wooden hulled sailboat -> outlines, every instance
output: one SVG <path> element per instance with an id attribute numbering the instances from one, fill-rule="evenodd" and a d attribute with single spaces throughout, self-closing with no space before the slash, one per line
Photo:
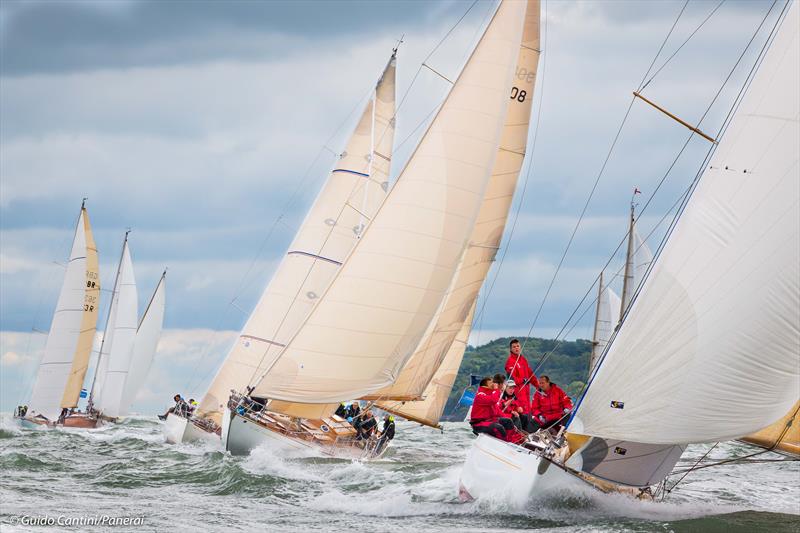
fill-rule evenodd
<path id="1" fill-rule="evenodd" d="M 784 417 L 767 427 L 756 432 L 741 438 L 740 441 L 752 445 L 796 458 L 800 458 L 800 401 L 798 401 Z"/>
<path id="2" fill-rule="evenodd" d="M 166 440 L 172 443 L 218 438 L 231 392 L 242 390 L 266 371 L 273 363 L 324 292 L 347 256 L 362 236 L 365 228 L 386 196 L 394 136 L 396 54 L 393 52 L 343 151 L 313 204 L 286 254 L 204 396 L 194 416 L 168 415 L 164 429 Z M 354 429 L 341 419 L 326 418 L 312 423 L 341 432 L 342 436 L 353 437 Z M 297 425 L 286 415 L 273 412 L 276 429 Z M 314 431 L 303 426 L 296 433 L 303 438 L 311 438 Z"/>
<path id="3" fill-rule="evenodd" d="M 800 396 L 800 190 L 798 147 L 800 143 L 800 33 L 798 29 L 798 5 L 790 5 L 713 155 L 620 325 L 598 362 L 567 429 L 567 438 L 542 439 L 537 446 L 516 446 L 481 434 L 470 450 L 460 478 L 462 498 L 478 498 L 501 492 L 526 498 L 556 490 L 592 486 L 605 491 L 625 491 L 646 495 L 669 474 L 688 444 L 738 439 L 784 417 Z"/>
<path id="4" fill-rule="evenodd" d="M 62 424 L 66 426 L 82 427 L 94 424 L 81 415 L 75 414 L 70 415 L 69 411 L 77 407 L 92 348 L 96 326 L 100 291 L 97 251 L 84 201 L 81 207 L 71 251 L 64 279 L 48 335 L 43 358 L 39 365 L 29 405 L 22 413 L 18 407 L 16 418 L 25 426 Z"/>
<path id="5" fill-rule="evenodd" d="M 495 254 L 494 234 L 475 243 L 470 240 L 487 201 L 510 202 L 499 186 L 497 199 L 488 197 L 487 188 L 494 177 L 504 173 L 516 174 L 523 159 L 531 93 L 522 88 L 532 84 L 536 72 L 517 68 L 520 55 L 538 59 L 538 4 L 533 21 L 529 18 L 527 2 L 502 2 L 456 81 L 389 194 L 308 315 L 253 383 L 249 398 L 268 402 L 262 411 L 248 416 L 246 404 L 237 395 L 225 414 L 222 437 L 228 451 L 242 454 L 263 442 L 303 447 L 321 455 L 372 458 L 384 450 L 342 434 L 330 424 L 315 426 L 311 421 L 337 420 L 330 417 L 340 402 L 355 398 L 420 398 L 455 342 L 475 303 L 470 291 L 477 291 L 485 275 L 463 260 L 467 256 L 480 263 Z M 413 376 L 417 371 L 405 371 L 412 358 L 427 378 L 413 380 L 414 394 L 404 385 L 398 396 L 384 394 L 404 376 Z M 524 123 L 505 122 L 514 106 L 528 107 L 520 116 Z M 536 23 L 536 40 L 523 42 L 523 35 L 530 22 Z M 277 429 L 274 415 L 291 417 L 293 426 Z M 303 439 L 300 431 L 304 425 L 314 426 L 313 439 Z"/>

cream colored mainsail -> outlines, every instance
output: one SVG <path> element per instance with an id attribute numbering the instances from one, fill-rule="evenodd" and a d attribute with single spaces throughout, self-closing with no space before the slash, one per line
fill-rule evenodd
<path id="1" fill-rule="evenodd" d="M 87 368 L 96 326 L 100 287 L 97 252 L 86 209 L 82 205 L 64 280 L 49 332 L 43 358 L 39 366 L 30 402 L 30 414 L 40 414 L 53 421 L 58 417 L 62 408 L 76 407 Z"/>
<path id="2" fill-rule="evenodd" d="M 450 354 L 455 337 L 462 329 L 469 313 L 492 264 L 501 242 L 509 211 L 526 151 L 535 82 L 540 52 L 540 9 L 538 0 L 529 0 L 527 4 L 523 34 L 516 61 L 515 71 L 504 128 L 491 176 L 484 194 L 478 217 L 460 265 L 444 300 L 421 342 L 393 384 L 369 395 L 364 399 L 398 400 L 403 401 L 420 399 L 444 358 Z"/>
<path id="3" fill-rule="evenodd" d="M 474 227 L 501 140 L 522 33 L 526 4 L 521 2 L 503 2 L 499 8 L 449 94 L 390 193 L 356 247 L 306 321 L 255 387 L 255 395 L 302 403 L 329 403 L 369 394 L 392 383 L 415 350 L 447 292 Z"/>
<path id="4" fill-rule="evenodd" d="M 759 431 L 741 438 L 742 442 L 755 445 L 764 448 L 777 451 L 797 457 L 800 457 L 800 415 L 800 402 L 799 400 L 785 416 L 773 424 Z"/>
<path id="5" fill-rule="evenodd" d="M 423 394 L 424 400 L 403 402 L 382 401 L 375 404 L 380 408 L 409 420 L 433 427 L 440 427 L 439 423 L 460 367 L 467 344 L 474 316 L 476 301 L 462 326 L 462 328 L 452 343 L 446 355 Z"/>
<path id="6" fill-rule="evenodd" d="M 324 292 L 342 263 L 360 238 L 366 224 L 386 197 L 394 133 L 396 59 L 393 53 L 345 149 L 306 217 L 293 242 L 200 404 L 199 414 L 220 423 L 222 411 L 232 390 L 241 390 L 264 372 L 303 322 L 318 299 Z"/>

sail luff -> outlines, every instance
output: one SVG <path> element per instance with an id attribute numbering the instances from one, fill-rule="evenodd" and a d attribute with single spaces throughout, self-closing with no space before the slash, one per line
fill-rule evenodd
<path id="1" fill-rule="evenodd" d="M 444 299 L 414 353 L 405 365 L 396 381 L 391 385 L 368 395 L 364 399 L 398 400 L 421 399 L 463 325 L 494 260 L 500 245 L 512 200 L 525 156 L 539 56 L 540 38 L 540 9 L 538 0 L 527 2 L 522 39 L 517 56 L 510 102 L 495 162 L 467 248 Z"/>
<path id="2" fill-rule="evenodd" d="M 651 444 L 679 444 L 737 439 L 783 417 L 800 396 L 800 185 L 799 173 L 800 117 L 800 33 L 798 29 L 798 5 L 794 2 L 782 22 L 716 150 L 632 304 L 618 333 L 604 356 L 576 412 L 586 435 Z"/>
<path id="3" fill-rule="evenodd" d="M 269 367 L 313 307 L 364 230 L 365 214 L 371 218 L 385 198 L 394 137 L 396 57 L 392 54 L 344 149 L 300 227 L 292 243 L 202 400 L 198 413 L 221 423 L 221 414 L 232 390 L 241 390 Z M 348 206 L 354 201 L 359 213 Z"/>
<path id="4" fill-rule="evenodd" d="M 330 403 L 368 394 L 393 382 L 419 342 L 446 292 L 471 233 L 494 162 L 507 109 L 506 102 L 522 32 L 525 3 L 503 2 L 438 113 L 371 224 L 301 328 L 282 351 L 280 357 L 256 385 L 255 394 L 286 401 Z"/>
<path id="5" fill-rule="evenodd" d="M 43 357 L 38 369 L 29 404 L 31 414 L 40 414 L 51 420 L 57 418 L 63 406 L 70 407 L 72 394 L 67 395 L 81 376 L 83 358 L 88 359 L 88 353 L 84 354 L 85 346 L 85 337 L 93 335 L 96 321 L 100 285 L 97 268 L 96 251 L 86 208 L 82 205 L 77 222 L 68 263 L 49 331 Z"/>

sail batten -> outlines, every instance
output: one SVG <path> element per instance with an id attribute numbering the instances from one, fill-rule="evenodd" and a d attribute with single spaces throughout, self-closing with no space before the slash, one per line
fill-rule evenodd
<path id="1" fill-rule="evenodd" d="M 728 440 L 752 433 L 784 416 L 800 395 L 800 185 L 797 147 L 800 143 L 800 103 L 800 36 L 798 30 L 798 5 L 793 3 L 708 165 L 593 377 L 576 415 L 583 423 L 583 433 L 597 437 L 655 444 L 677 444 Z"/>

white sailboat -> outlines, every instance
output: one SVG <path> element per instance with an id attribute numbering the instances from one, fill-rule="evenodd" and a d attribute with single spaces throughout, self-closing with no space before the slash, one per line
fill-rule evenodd
<path id="1" fill-rule="evenodd" d="M 385 448 L 362 447 L 350 437 L 339 435 L 327 424 L 305 441 L 296 430 L 311 420 L 326 420 L 340 402 L 353 398 L 421 398 L 440 368 L 442 380 L 433 387 L 449 388 L 450 374 L 442 364 L 450 353 L 458 359 L 463 352 L 465 323 L 470 319 L 477 292 L 486 274 L 482 272 L 495 253 L 525 148 L 532 90 L 538 56 L 538 2 L 502 2 L 445 100 L 392 189 L 359 240 L 303 323 L 253 384 L 250 397 L 267 400 L 266 413 L 242 414 L 244 405 L 237 401 L 227 411 L 222 440 L 232 453 L 245 453 L 262 442 L 304 447 L 317 454 L 368 458 L 378 456 Z M 273 413 L 288 415 L 297 425 L 282 431 L 274 427 Z M 488 217 L 493 209 L 502 215 L 500 221 Z M 385 393 L 403 379 L 401 389 Z M 492 182 L 497 197 L 486 193 Z M 521 57 L 531 70 L 518 66 Z M 518 115 L 510 110 L 524 108 Z M 472 241 L 476 231 L 481 240 Z"/>
<path id="2" fill-rule="evenodd" d="M 43 358 L 39 365 L 29 406 L 17 408 L 17 419 L 25 426 L 52 426 L 58 423 L 67 426 L 81 427 L 85 422 L 82 416 L 69 414 L 77 407 L 83 382 L 88 366 L 96 326 L 100 289 L 97 252 L 84 200 L 81 206 L 66 272 L 48 335 Z"/>
<path id="3" fill-rule="evenodd" d="M 100 348 L 93 381 L 89 393 L 87 412 L 99 420 L 115 422 L 126 415 L 145 378 L 155 353 L 163 322 L 165 299 L 165 271 L 161 277 L 140 323 L 138 319 L 138 297 L 128 240 L 128 232 L 126 232 L 112 294 L 112 299 Z"/>
<path id="4" fill-rule="evenodd" d="M 557 490 L 592 486 L 605 491 L 620 491 L 645 496 L 668 475 L 688 444 L 730 440 L 750 434 L 784 417 L 800 396 L 800 159 L 800 103 L 800 39 L 798 5 L 791 4 L 707 167 L 604 353 L 600 358 L 570 422 L 566 439 L 557 437 L 518 447 L 481 434 L 470 450 L 459 480 L 462 499 L 500 495 L 525 499 Z"/>
<path id="5" fill-rule="evenodd" d="M 223 416 L 232 391 L 242 390 L 269 368 L 325 291 L 345 259 L 361 237 L 365 228 L 386 196 L 394 135 L 396 54 L 393 53 L 377 83 L 344 150 L 308 213 L 295 238 L 193 416 L 170 413 L 167 417 L 164 430 L 167 442 L 175 443 L 219 438 Z M 342 420 L 329 419 L 319 423 L 349 436 L 355 435 L 352 427 Z M 275 413 L 276 427 L 288 427 L 292 422 L 288 417 Z M 311 435 L 301 430 L 304 436 Z"/>

